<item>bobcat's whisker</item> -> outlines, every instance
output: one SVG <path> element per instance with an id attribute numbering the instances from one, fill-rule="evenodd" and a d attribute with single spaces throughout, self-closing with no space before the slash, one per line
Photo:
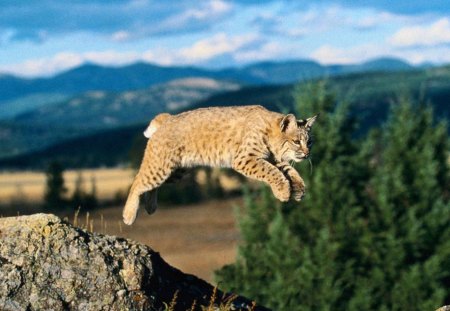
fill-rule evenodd
<path id="1" fill-rule="evenodd" d="M 312 175 L 313 167 L 312 162 L 310 157 L 308 157 L 308 160 L 310 164 L 310 175 Z"/>

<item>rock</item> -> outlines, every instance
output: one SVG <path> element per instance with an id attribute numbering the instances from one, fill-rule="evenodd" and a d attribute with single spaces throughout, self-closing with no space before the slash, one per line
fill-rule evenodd
<path id="1" fill-rule="evenodd" d="M 43 214 L 37 214 L 28 216 L 0 218 L 0 310 L 166 310 L 174 299 L 175 305 L 172 310 L 190 310 L 195 303 L 195 310 L 202 310 L 202 306 L 209 306 L 212 295 L 215 306 L 228 304 L 230 310 L 270 310 L 261 306 L 254 306 L 252 301 L 240 296 L 222 292 L 204 281 L 192 275 L 185 274 L 166 263 L 159 254 L 147 246 L 126 239 L 93 233 L 74 227 L 53 215 Z"/>

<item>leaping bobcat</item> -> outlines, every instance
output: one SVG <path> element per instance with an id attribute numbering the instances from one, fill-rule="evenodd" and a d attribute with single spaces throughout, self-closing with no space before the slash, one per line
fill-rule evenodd
<path id="1" fill-rule="evenodd" d="M 145 192 L 150 191 L 150 202 L 146 208 L 149 213 L 153 213 L 157 207 L 156 200 L 157 188 L 177 169 L 201 165 L 229 167 L 244 175 L 264 182 L 270 185 L 275 197 L 281 201 L 288 201 L 291 196 L 299 202 L 305 193 L 305 183 L 298 173 L 288 162 L 293 161 L 298 162 L 308 157 L 311 145 L 310 130 L 317 116 L 298 121 L 293 114 L 285 115 L 270 111 L 261 106 L 239 106 L 237 107 L 216 107 L 193 110 L 176 115 L 160 114 L 153 119 L 143 135 L 149 138 L 140 168 L 133 182 L 123 213 L 124 222 L 130 226 L 135 220 L 139 205 L 139 196 Z"/>

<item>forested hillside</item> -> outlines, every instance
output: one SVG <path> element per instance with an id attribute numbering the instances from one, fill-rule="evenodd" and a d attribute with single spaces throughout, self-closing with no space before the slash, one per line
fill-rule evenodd
<path id="1" fill-rule="evenodd" d="M 66 108 L 67 116 L 62 116 L 60 122 L 55 114 L 49 113 L 49 118 L 54 115 L 55 122 L 61 130 L 57 131 L 50 131 L 50 137 L 44 136 L 48 131 L 40 130 L 38 121 L 37 128 L 30 127 L 35 122 L 25 122 L 27 130 L 25 134 L 13 136 L 18 143 L 20 137 L 24 137 L 22 144 L 28 142 L 43 147 L 39 139 L 51 140 L 52 135 L 57 135 L 61 141 L 35 152 L 23 152 L 19 156 L 0 159 L 0 167 L 40 167 L 43 163 L 55 158 L 64 159 L 64 163 L 70 167 L 84 164 L 90 166 L 114 165 L 130 162 L 130 157 L 139 158 L 145 144 L 145 140 L 142 134 L 147 122 L 137 123 L 131 127 L 117 128 L 111 131 L 102 131 L 94 134 L 82 135 L 76 132 L 83 128 L 80 124 L 90 125 L 94 127 L 107 120 L 99 116 L 104 112 L 114 110 L 113 102 L 119 102 L 128 95 L 120 93 L 106 100 L 102 98 L 80 103 L 81 107 Z M 349 106 L 349 113 L 357 122 L 356 136 L 364 135 L 371 128 L 381 125 L 386 119 L 390 107 L 395 106 L 400 97 L 409 97 L 416 103 L 431 104 L 439 120 L 450 118 L 450 66 L 415 71 L 354 74 L 322 80 L 334 97 L 336 106 L 346 102 Z M 295 105 L 294 94 L 299 87 L 312 83 L 310 80 L 301 84 L 272 86 L 250 86 L 227 92 L 223 91 L 199 101 L 184 104 L 171 110 L 174 113 L 188 109 L 212 106 L 225 106 L 259 104 L 275 111 L 294 111 Z M 121 105 L 121 113 L 117 114 L 119 120 L 125 120 L 129 112 L 136 117 L 149 120 L 157 113 L 170 110 L 167 101 L 162 100 L 163 105 L 159 105 L 157 92 L 148 96 L 155 99 L 152 103 L 144 101 L 141 106 L 137 101 L 137 106 L 145 110 L 132 109 L 128 112 L 127 107 L 132 108 L 131 104 Z M 65 133 L 62 127 L 71 123 L 74 133 Z M 69 120 L 72 109 L 79 111 L 78 118 Z M 102 109 L 91 112 L 90 105 L 105 105 Z M 4 139 L 4 146 L 14 147 L 14 143 Z M 25 131 L 17 125 L 7 129 L 17 131 Z M 26 136 L 36 130 L 40 135 Z M 226 83 L 216 91 L 226 89 Z M 75 146 L 90 146 L 87 150 Z M 70 139 L 68 134 L 79 137 Z M 89 161 L 83 160 L 87 158 L 93 159 Z M 120 150 L 114 153 L 110 150 Z M 70 155 L 70 159 L 63 154 Z M 187 95 L 193 92 L 188 90 Z M 28 116 L 23 116 L 25 121 Z M 111 123 L 115 120 L 111 117 Z"/>
<path id="2" fill-rule="evenodd" d="M 239 217 L 242 241 L 235 264 L 226 266 L 217 272 L 217 281 L 229 290 L 244 293 L 255 298 L 271 308 L 282 311 L 337 310 L 359 311 L 406 310 L 414 311 L 433 310 L 450 303 L 450 179 L 448 122 L 439 121 L 431 106 L 420 105 L 407 97 L 401 98 L 391 107 L 382 127 L 373 130 L 367 135 L 355 134 L 357 130 L 347 104 L 335 105 L 336 97 L 320 84 L 297 90 L 294 112 L 309 115 L 320 111 L 320 116 L 313 128 L 314 142 L 311 153 L 312 168 L 305 162 L 297 166 L 307 185 L 306 197 L 300 203 L 294 202 L 282 204 L 274 198 L 269 188 L 262 185 L 260 192 L 246 193 L 245 198 L 245 209 Z"/>

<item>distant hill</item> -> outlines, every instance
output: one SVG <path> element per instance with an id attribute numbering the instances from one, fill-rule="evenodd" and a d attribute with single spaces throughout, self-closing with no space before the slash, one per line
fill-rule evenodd
<path id="1" fill-rule="evenodd" d="M 166 67 L 154 65 L 146 63 L 136 63 L 131 65 L 120 67 L 108 67 L 91 64 L 86 64 L 49 78 L 24 79 L 8 75 L 0 76 L 0 103 L 17 98 L 32 94 L 47 93 L 54 93 L 72 95 L 92 91 L 106 91 L 117 92 L 147 88 L 153 85 L 166 83 L 172 80 L 191 77 L 198 77 L 218 79 L 225 79 L 244 82 L 259 82 L 251 77 L 245 76 L 245 73 L 234 73 L 234 71 L 228 72 L 224 74 L 215 71 L 192 67 Z"/>
<path id="2" fill-rule="evenodd" d="M 253 76 L 269 84 L 282 84 L 291 83 L 300 80 L 307 80 L 312 78 L 316 78 L 320 76 L 325 76 L 331 74 L 327 66 L 323 66 L 316 62 L 305 60 L 301 60 L 297 61 L 275 62 L 262 62 L 247 66 L 242 70 Z"/>
<path id="3" fill-rule="evenodd" d="M 188 78 L 172 81 L 165 84 L 155 85 L 149 88 L 133 91 L 117 92 L 92 91 L 61 102 L 41 106 L 36 109 L 17 116 L 12 120 L 0 121 L 0 136 L 2 140 L 0 147 L 0 156 L 7 156 L 44 148 L 55 143 L 82 135 L 88 135 L 97 131 L 125 126 L 141 122 L 147 122 L 157 114 L 163 111 L 174 111 L 190 106 L 195 102 L 206 98 L 214 94 L 239 89 L 239 85 L 233 83 L 201 78 Z"/>
<path id="4" fill-rule="evenodd" d="M 390 105 L 395 104 L 399 97 L 403 95 L 410 96 L 417 101 L 423 101 L 433 105 L 437 117 L 450 119 L 450 65 L 419 70 L 386 72 L 355 73 L 328 78 L 327 82 L 339 101 L 349 101 L 352 105 L 352 112 L 360 121 L 360 131 L 364 132 L 373 126 L 378 125 L 385 119 Z M 214 95 L 195 104 L 192 109 L 211 106 L 221 106 L 255 104 L 260 104 L 272 110 L 281 110 L 281 107 L 287 110 L 292 109 L 292 93 L 294 89 L 294 85 L 285 85 L 283 86 L 257 87 L 248 87 L 235 91 Z"/>
<path id="5" fill-rule="evenodd" d="M 379 59 L 374 59 L 366 62 L 359 65 L 349 66 L 347 67 L 346 72 L 369 72 L 376 71 L 380 72 L 380 71 L 384 72 L 401 71 L 409 70 L 413 68 L 411 65 L 399 59 L 393 58 L 377 58 Z"/>
<path id="6" fill-rule="evenodd" d="M 236 90 L 240 88 L 238 84 L 203 78 L 185 78 L 154 86 L 140 90 L 119 92 L 91 91 L 56 104 L 46 105 L 15 117 L 14 121 L 19 124 L 28 124 L 41 125 L 50 124 L 54 126 L 65 126 L 76 127 L 80 129 L 100 129 L 118 127 L 140 122 L 145 122 L 155 115 L 164 111 L 173 111 L 187 107 L 195 102 L 206 98 L 216 93 Z"/>
<path id="7" fill-rule="evenodd" d="M 136 143 L 141 151 L 145 145 L 145 139 L 142 133 L 144 129 L 144 124 L 139 125 L 108 130 L 76 138 L 70 138 L 38 151 L 29 152 L 21 155 L 0 159 L 0 168 L 3 167 L 21 169 L 44 169 L 53 161 L 58 161 L 68 168 L 77 168 L 81 167 L 86 168 L 104 166 L 115 166 L 128 163 L 131 157 L 130 151 Z"/>
<path id="8" fill-rule="evenodd" d="M 0 75 L 0 105 L 8 101 L 33 94 L 46 94 L 55 93 L 65 95 L 72 95 L 90 91 L 110 91 L 117 92 L 140 89 L 177 79 L 191 77 L 200 77 L 232 81 L 247 84 L 276 84 L 291 83 L 301 80 L 330 76 L 352 72 L 368 71 L 391 71 L 412 69 L 413 67 L 401 60 L 386 58 L 382 58 L 369 61 L 365 63 L 354 65 L 325 66 L 310 60 L 297 60 L 281 62 L 262 62 L 239 68 L 229 68 L 218 70 L 211 70 L 206 68 L 174 66 L 160 66 L 142 62 L 120 67 L 108 67 L 92 64 L 86 64 L 48 78 L 25 79 L 7 75 Z"/>
<path id="9" fill-rule="evenodd" d="M 5 103 L 0 103 L 0 120 L 12 119 L 18 115 L 38 108 L 44 106 L 49 106 L 53 104 L 57 104 L 65 100 L 70 96 L 65 95 L 56 93 L 35 93 L 4 102 Z"/>
<path id="10" fill-rule="evenodd" d="M 352 74 L 328 79 L 328 84 L 335 93 L 339 101 L 346 100 L 351 103 L 351 114 L 360 120 L 359 134 L 365 133 L 371 127 L 380 125 L 385 119 L 389 106 L 395 103 L 399 96 L 403 94 L 409 95 L 417 101 L 421 99 L 432 104 L 437 118 L 450 118 L 450 66 L 403 72 L 393 72 L 362 74 Z M 0 159 L 0 168 L 10 167 L 23 168 L 36 168 L 43 169 L 53 159 L 58 159 L 68 167 L 74 167 L 111 165 L 112 166 L 130 161 L 130 155 L 139 158 L 143 150 L 146 141 L 141 132 L 147 124 L 143 123 L 133 126 L 105 131 L 70 140 L 56 144 L 38 152 L 33 152 L 6 159 Z M 222 106 L 260 104 L 271 110 L 284 111 L 292 110 L 293 100 L 292 95 L 295 85 L 290 85 L 244 87 L 238 90 L 215 94 L 188 107 L 197 108 L 211 106 Z"/>

